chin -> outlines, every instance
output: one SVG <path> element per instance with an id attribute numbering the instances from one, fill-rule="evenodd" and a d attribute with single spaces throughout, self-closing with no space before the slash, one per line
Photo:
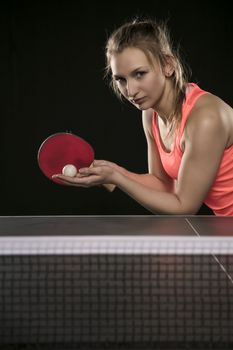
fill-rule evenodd
<path id="1" fill-rule="evenodd" d="M 142 110 L 146 110 L 150 108 L 151 108 L 151 106 L 147 106 L 149 105 L 145 103 L 141 105 L 137 105 L 136 108 L 142 111 Z"/>

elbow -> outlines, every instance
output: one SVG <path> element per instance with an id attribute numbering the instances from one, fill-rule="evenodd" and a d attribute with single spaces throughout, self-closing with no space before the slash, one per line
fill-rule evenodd
<path id="1" fill-rule="evenodd" d="M 151 214 L 158 215 L 174 215 L 189 216 L 196 215 L 198 211 L 198 210 L 185 209 L 173 210 L 166 210 L 162 211 L 158 210 L 153 210 L 148 209 L 153 213 Z"/>
<path id="2" fill-rule="evenodd" d="M 185 216 L 196 215 L 198 211 L 200 206 L 198 206 L 193 203 L 185 203 L 179 200 L 179 204 L 178 209 L 176 213 L 176 215 L 183 215 Z"/>
<path id="3" fill-rule="evenodd" d="M 199 210 L 202 203 L 197 200 L 193 199 L 195 198 L 190 198 L 190 196 L 184 196 L 177 194 L 179 193 L 174 193 L 176 200 L 176 205 L 177 203 L 176 210 L 177 208 L 176 213 L 178 215 L 188 215 L 186 216 L 192 215 L 196 215 Z"/>
<path id="4" fill-rule="evenodd" d="M 164 207 L 163 210 L 152 210 L 153 214 L 172 215 L 176 215 L 189 216 L 196 215 L 200 207 L 200 205 L 195 205 L 195 203 L 190 203 L 185 201 L 181 199 L 178 195 L 174 194 L 174 196 L 170 203 L 168 201 L 165 209 Z"/>
<path id="5" fill-rule="evenodd" d="M 199 210 L 189 209 L 185 210 L 185 209 L 179 214 L 182 215 L 187 216 L 196 215 L 198 211 Z"/>

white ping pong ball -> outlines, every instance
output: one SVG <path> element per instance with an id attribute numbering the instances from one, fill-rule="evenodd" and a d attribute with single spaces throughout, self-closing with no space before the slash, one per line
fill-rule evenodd
<path id="1" fill-rule="evenodd" d="M 75 177 L 77 173 L 77 169 L 74 165 L 70 164 L 68 164 L 64 166 L 62 170 L 62 174 L 66 176 L 73 177 Z"/>

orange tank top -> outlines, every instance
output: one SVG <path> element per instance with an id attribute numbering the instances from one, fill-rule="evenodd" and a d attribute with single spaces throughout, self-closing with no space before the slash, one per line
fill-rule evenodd
<path id="1" fill-rule="evenodd" d="M 155 111 L 152 120 L 152 130 L 164 169 L 171 178 L 177 179 L 180 166 L 183 154 L 180 145 L 186 122 L 191 110 L 199 97 L 209 92 L 200 89 L 195 83 L 189 83 L 190 89 L 183 104 L 182 111 L 182 119 L 178 130 L 175 135 L 173 144 L 170 152 L 166 151 L 160 136 L 157 120 L 157 115 Z M 233 145 L 224 150 L 222 159 L 215 180 L 204 201 L 205 204 L 212 209 L 215 215 L 228 216 L 233 216 Z"/>

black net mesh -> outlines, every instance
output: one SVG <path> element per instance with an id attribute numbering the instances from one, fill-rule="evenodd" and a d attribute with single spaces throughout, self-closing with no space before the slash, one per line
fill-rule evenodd
<path id="1" fill-rule="evenodd" d="M 8 255 L 0 257 L 0 349 L 147 349 L 227 349 L 233 348 L 233 285 L 211 255 L 149 255 L 129 254 L 101 255 L 94 254 L 90 255 Z M 219 255 L 218 259 L 230 274 L 233 274 L 233 255 Z"/>

